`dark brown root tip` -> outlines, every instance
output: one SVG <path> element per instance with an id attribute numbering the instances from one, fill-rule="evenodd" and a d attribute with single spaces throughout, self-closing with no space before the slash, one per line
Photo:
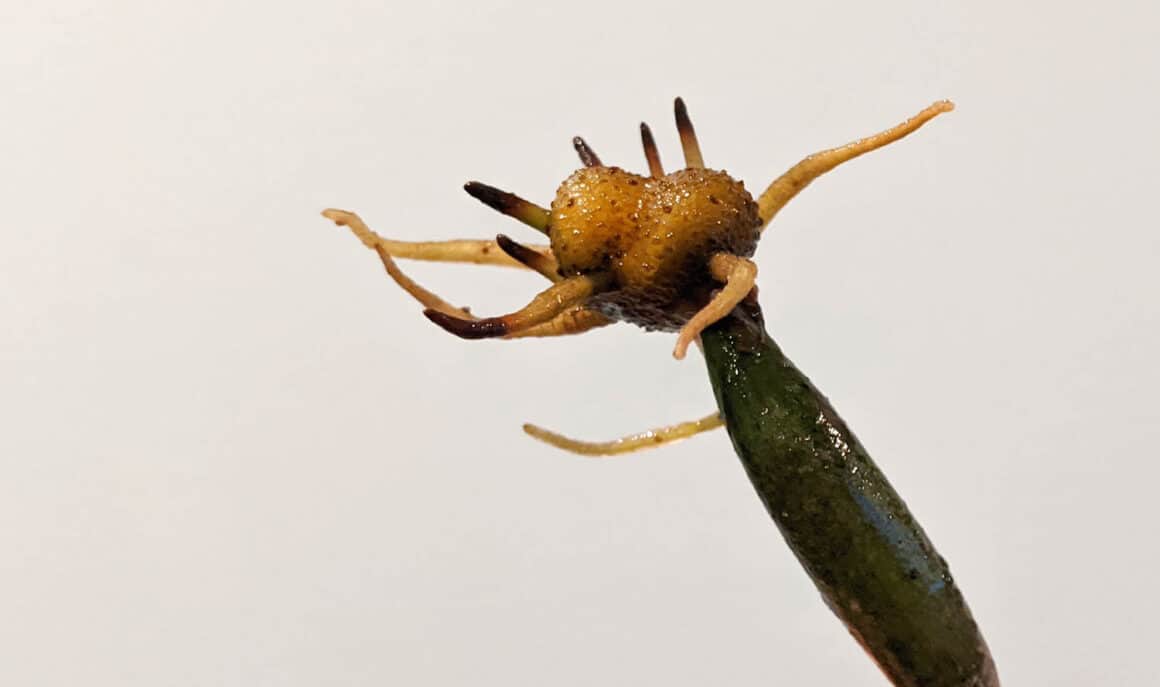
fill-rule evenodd
<path id="1" fill-rule="evenodd" d="M 549 212 L 545 209 L 538 206 L 516 195 L 476 181 L 465 183 L 464 188 L 468 194 L 492 208 L 502 213 L 512 217 L 540 231 L 545 231 L 549 220 Z"/>
<path id="2" fill-rule="evenodd" d="M 514 259 L 526 265 L 530 265 L 538 260 L 542 255 L 502 234 L 496 235 L 496 242 L 505 253 Z"/>
<path id="3" fill-rule="evenodd" d="M 464 339 L 476 339 L 501 337 L 507 333 L 508 328 L 502 318 L 488 318 L 474 321 L 457 318 L 435 310 L 427 309 L 423 313 L 428 319 L 448 332 Z"/>
<path id="4" fill-rule="evenodd" d="M 696 135 L 685 104 L 682 98 L 678 97 L 674 103 L 675 119 L 685 158 L 687 167 L 696 168 L 703 168 L 703 162 Z"/>
<path id="5" fill-rule="evenodd" d="M 595 153 L 581 137 L 575 136 L 572 141 L 574 147 L 579 156 L 582 163 L 587 167 L 591 167 L 602 166 L 600 159 Z"/>
<path id="6" fill-rule="evenodd" d="M 692 130 L 691 121 L 689 117 L 686 104 L 680 96 L 674 99 L 674 110 L 679 130 L 687 129 Z"/>
<path id="7" fill-rule="evenodd" d="M 511 214 L 523 200 L 517 196 L 480 182 L 470 181 L 464 185 L 465 191 L 473 197 L 492 208 L 504 214 Z"/>
<path id="8" fill-rule="evenodd" d="M 539 273 L 553 282 L 558 281 L 559 277 L 558 267 L 554 259 L 515 241 L 505 235 L 501 234 L 496 236 L 496 243 L 508 256 Z"/>
<path id="9" fill-rule="evenodd" d="M 642 143 L 651 176 L 656 177 L 660 177 L 664 176 L 663 168 L 660 160 L 659 153 L 655 140 L 650 129 L 646 123 L 642 122 L 640 128 Z"/>

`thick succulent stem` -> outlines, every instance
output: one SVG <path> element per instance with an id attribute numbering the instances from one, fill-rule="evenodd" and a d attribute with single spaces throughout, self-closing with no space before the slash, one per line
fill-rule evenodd
<path id="1" fill-rule="evenodd" d="M 701 335 L 710 378 L 732 442 L 754 486 L 780 531 L 827 603 L 897 687 L 997 687 L 999 683 L 990 653 L 948 568 L 898 494 L 823 395 L 791 363 L 765 331 L 758 306 L 744 304 Z"/>

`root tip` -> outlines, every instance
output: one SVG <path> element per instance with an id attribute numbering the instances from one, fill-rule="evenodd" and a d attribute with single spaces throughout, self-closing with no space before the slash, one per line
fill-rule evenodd
<path id="1" fill-rule="evenodd" d="M 508 328 L 501 318 L 490 318 L 478 320 L 467 320 L 455 317 L 433 309 L 427 309 L 423 313 L 428 319 L 446 331 L 461 338 L 468 339 L 476 339 L 500 337 L 507 333 Z"/>
<path id="2" fill-rule="evenodd" d="M 347 224 L 349 213 L 345 211 L 331 208 L 321 211 L 321 216 L 333 222 L 339 226 L 343 226 Z"/>

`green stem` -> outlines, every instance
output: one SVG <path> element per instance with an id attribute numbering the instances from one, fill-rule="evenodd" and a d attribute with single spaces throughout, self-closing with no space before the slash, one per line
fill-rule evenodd
<path id="1" fill-rule="evenodd" d="M 949 570 L 909 510 L 827 400 L 787 358 L 764 330 L 759 307 L 738 309 L 702 335 L 705 355 L 716 398 L 738 456 L 770 515 L 828 604 L 897 687 L 997 687 L 998 679 L 989 651 Z"/>

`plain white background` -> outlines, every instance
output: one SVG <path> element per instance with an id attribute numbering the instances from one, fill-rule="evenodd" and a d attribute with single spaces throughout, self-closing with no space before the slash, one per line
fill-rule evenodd
<path id="1" fill-rule="evenodd" d="M 0 199 L 0 685 L 881 685 L 885 681 L 827 610 L 763 511 L 722 432 L 637 456 L 593 462 L 530 441 L 518 429 L 529 420 L 582 437 L 603 438 L 708 413 L 713 402 L 700 356 L 671 360 L 672 337 L 618 326 L 570 340 L 465 343 L 437 330 L 383 274 L 373 254 L 317 215 L 328 205 L 358 210 L 379 232 L 404 240 L 534 234 L 464 195 L 461 183 L 478 178 L 544 203 L 577 163 L 568 139 L 582 133 L 606 161 L 643 170 L 636 125 L 650 120 L 669 165 L 679 159 L 670 101 L 687 99 L 708 161 L 760 187 L 805 154 L 879 130 L 946 96 L 959 106 L 905 141 L 860 159 L 817 182 L 779 215 L 757 255 L 770 332 L 843 413 L 949 560 L 1009 685 L 1156 685 L 1157 389 L 1160 385 L 1156 207 L 1158 123 L 1154 5 L 1145 2 L 591 3 L 103 2 L 7 3 L 0 12 Z M 414 275 L 452 300 L 491 314 L 519 307 L 543 284 L 514 270 L 409 264 Z"/>

